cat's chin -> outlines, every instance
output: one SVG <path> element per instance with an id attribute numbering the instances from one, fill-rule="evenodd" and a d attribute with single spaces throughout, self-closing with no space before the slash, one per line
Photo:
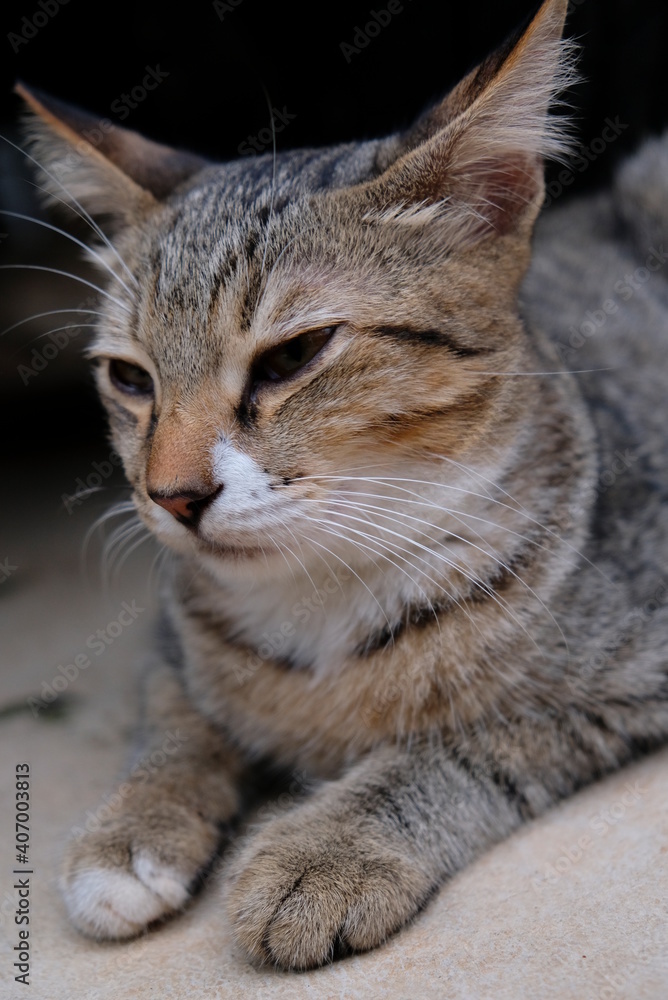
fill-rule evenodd
<path id="1" fill-rule="evenodd" d="M 202 555 L 218 561 L 231 561 L 235 562 L 253 560 L 260 558 L 267 559 L 280 554 L 274 546 L 270 545 L 261 546 L 247 545 L 248 546 L 221 542 L 206 542 L 202 549 Z"/>
<path id="2" fill-rule="evenodd" d="M 154 535 L 176 553 L 185 556 L 205 559 L 215 562 L 244 562 L 253 561 L 260 557 L 268 558 L 280 553 L 276 546 L 269 543 L 259 545 L 250 540 L 245 545 L 243 541 L 230 541 L 208 538 L 199 533 L 193 533 L 184 529 L 174 521 L 172 517 L 164 512 L 151 510 L 149 516 L 138 506 L 138 511 Z"/>
<path id="3" fill-rule="evenodd" d="M 261 547 L 250 544 L 246 546 L 221 543 L 215 543 L 200 547 L 194 558 L 195 563 L 215 580 L 225 585 L 233 581 L 255 581 L 260 567 L 263 578 L 273 578 L 281 575 L 281 567 L 285 569 L 285 560 L 278 549 L 272 546 Z"/>

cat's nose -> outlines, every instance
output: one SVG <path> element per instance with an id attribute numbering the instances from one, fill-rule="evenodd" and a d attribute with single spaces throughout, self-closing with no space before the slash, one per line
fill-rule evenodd
<path id="1" fill-rule="evenodd" d="M 224 487 L 221 483 L 213 492 L 203 493 L 196 491 L 183 491 L 176 493 L 168 494 L 150 490 L 148 494 L 152 501 L 164 508 L 180 522 L 188 527 L 196 529 L 203 513 L 206 509 L 218 496 L 222 491 Z"/>

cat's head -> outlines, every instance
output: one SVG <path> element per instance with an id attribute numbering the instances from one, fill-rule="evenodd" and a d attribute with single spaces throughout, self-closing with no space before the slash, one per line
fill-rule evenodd
<path id="1" fill-rule="evenodd" d="M 321 150 L 287 152 L 218 165 L 163 147 L 119 127 L 102 129 L 93 117 L 19 87 L 33 111 L 34 156 L 47 172 L 43 178 L 52 195 L 103 218 L 114 242 L 97 241 L 107 280 L 102 317 L 90 352 L 96 363 L 98 385 L 140 514 L 161 539 L 180 551 L 210 553 L 227 562 L 251 561 L 262 553 L 281 558 L 309 523 L 315 533 L 318 504 L 359 477 L 412 474 L 445 456 L 464 462 L 506 448 L 526 405 L 523 381 L 493 373 L 518 370 L 530 356 L 530 346 L 517 311 L 517 292 L 529 261 L 532 228 L 543 199 L 543 158 L 564 150 L 563 128 L 547 109 L 571 71 L 568 47 L 560 40 L 567 0 L 546 0 L 529 27 L 473 71 L 404 135 Z"/>

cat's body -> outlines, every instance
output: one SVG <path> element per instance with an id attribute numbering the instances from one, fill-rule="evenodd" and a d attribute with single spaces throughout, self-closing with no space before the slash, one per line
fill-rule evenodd
<path id="1" fill-rule="evenodd" d="M 109 247 L 103 254 L 116 275 L 92 353 L 101 358 L 99 384 L 139 511 L 159 537 L 180 552 L 165 602 L 160 661 L 149 679 L 143 753 L 159 745 L 168 729 L 186 734 L 182 749 L 144 786 L 130 780 L 110 821 L 69 848 L 62 882 L 70 915 L 85 933 L 124 938 L 183 905 L 217 847 L 221 827 L 238 814 L 250 765 L 266 760 L 324 781 L 303 804 L 268 824 L 233 859 L 228 905 L 239 942 L 252 959 L 298 968 L 320 964 L 340 949 L 373 947 L 410 918 L 444 879 L 526 819 L 668 736 L 668 600 L 663 571 L 668 553 L 668 481 L 661 428 L 665 405 L 656 363 L 666 332 L 658 321 L 631 341 L 622 309 L 605 311 L 620 254 L 601 263 L 599 289 L 583 308 L 605 310 L 604 337 L 583 337 L 571 364 L 539 329 L 562 336 L 561 305 L 574 285 L 559 239 L 548 241 L 524 287 L 527 333 L 516 300 L 529 263 L 531 231 L 542 200 L 542 154 L 558 151 L 561 142 L 544 117 L 558 70 L 564 2 L 548 0 L 524 36 L 470 75 L 406 137 L 212 167 L 122 138 L 74 167 L 62 178 L 91 208 L 115 214 L 122 265 Z M 54 176 L 77 128 L 77 114 L 30 100 L 60 137 L 41 138 L 39 151 Z M 615 199 L 602 197 L 577 216 L 594 253 L 620 224 Z M 666 237 L 665 203 L 653 238 Z M 556 376 L 564 367 L 602 371 Z M 628 182 L 628 204 L 644 185 Z"/>

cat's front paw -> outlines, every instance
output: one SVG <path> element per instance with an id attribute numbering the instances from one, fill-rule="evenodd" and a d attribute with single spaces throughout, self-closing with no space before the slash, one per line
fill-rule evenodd
<path id="1" fill-rule="evenodd" d="M 125 811 L 109 819 L 97 830 L 70 841 L 65 855 L 60 884 L 70 919 L 82 933 L 100 939 L 120 939 L 134 937 L 148 925 L 181 909 L 188 901 L 198 874 L 215 852 L 219 836 L 216 824 L 199 816 L 185 806 L 170 804 L 135 813 Z"/>
<path id="2" fill-rule="evenodd" d="M 273 822 L 236 858 L 231 874 L 229 912 L 237 941 L 254 963 L 272 963 L 284 969 L 310 969 L 349 952 L 366 950 L 377 946 L 412 917 L 430 893 L 431 887 L 411 859 L 387 848 L 377 831 L 370 832 L 337 820 L 302 823 L 290 818 Z"/>

